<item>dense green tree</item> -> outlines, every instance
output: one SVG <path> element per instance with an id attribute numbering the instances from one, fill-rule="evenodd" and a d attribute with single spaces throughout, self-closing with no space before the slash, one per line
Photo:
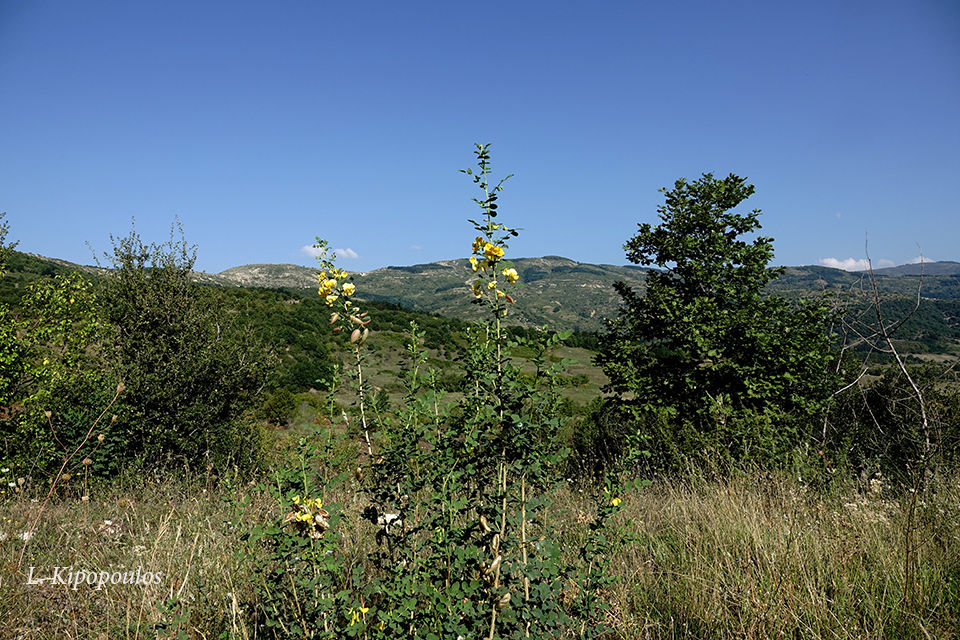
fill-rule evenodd
<path id="1" fill-rule="evenodd" d="M 133 230 L 126 238 L 114 239 L 113 253 L 107 256 L 113 268 L 101 284 L 98 299 L 111 335 L 105 354 L 109 366 L 125 384 L 112 433 L 114 440 L 123 444 L 126 453 L 152 462 L 167 461 L 190 464 L 225 461 L 236 455 L 250 452 L 251 425 L 241 417 L 252 407 L 275 359 L 234 313 L 225 308 L 216 290 L 198 285 L 190 277 L 196 250 L 172 233 L 169 243 L 146 245 Z"/>
<path id="2" fill-rule="evenodd" d="M 759 210 L 742 213 L 732 211 L 754 192 L 754 187 L 734 174 L 720 180 L 707 173 L 692 183 L 680 178 L 665 195 L 665 203 L 658 207 L 660 225 L 644 223 L 624 247 L 631 262 L 659 268 L 649 270 L 645 292 L 638 293 L 622 282 L 615 286 L 623 301 L 619 317 L 608 325 L 597 360 L 610 379 L 607 391 L 615 394 L 613 404 L 645 440 L 643 446 L 659 454 L 658 461 L 671 465 L 691 456 L 719 460 L 748 460 L 768 462 L 800 445 L 835 388 L 829 330 L 831 315 L 825 304 L 802 302 L 793 306 L 781 298 L 764 295 L 764 286 L 781 272 L 767 267 L 774 255 L 772 238 L 760 235 Z"/>

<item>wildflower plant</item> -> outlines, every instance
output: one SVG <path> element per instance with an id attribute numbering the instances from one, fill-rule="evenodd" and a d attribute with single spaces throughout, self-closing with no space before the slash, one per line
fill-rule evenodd
<path id="1" fill-rule="evenodd" d="M 368 312 L 362 311 L 355 300 L 356 286 L 350 279 L 349 273 L 336 267 L 335 262 L 335 253 L 331 251 L 327 242 L 318 237 L 313 245 L 322 271 L 317 274 L 318 282 L 318 294 L 332 310 L 329 322 L 333 332 L 347 338 L 354 357 L 355 368 L 352 373 L 355 377 L 355 384 L 359 417 L 368 455 L 373 455 L 366 413 L 366 402 L 369 391 L 368 385 L 363 376 L 363 366 L 366 359 L 365 351 L 360 348 L 366 343 L 370 333 Z"/>
<path id="2" fill-rule="evenodd" d="M 476 145 L 477 168 L 464 170 L 482 192 L 474 201 L 482 208 L 483 218 L 470 221 L 476 232 L 468 262 L 472 273 L 469 296 L 485 309 L 486 320 L 468 329 L 464 397 L 448 411 L 440 410 L 435 372 L 428 369 L 421 345 L 424 336 L 414 324 L 409 334 L 406 391 L 395 426 L 383 432 L 368 467 L 364 487 L 370 503 L 364 514 L 377 529 L 378 546 L 372 555 L 378 579 L 370 584 L 364 598 L 370 605 L 368 632 L 373 637 L 431 637 L 558 638 L 571 623 L 561 605 L 566 573 L 557 544 L 544 518 L 550 490 L 556 487 L 559 449 L 554 444 L 559 427 L 557 386 L 550 380 L 557 371 L 542 358 L 535 377 L 524 376 L 506 355 L 518 343 L 509 341 L 503 327 L 520 274 L 505 261 L 508 243 L 519 231 L 498 222 L 498 199 L 507 178 L 492 183 L 489 145 Z M 545 333 L 540 355 L 560 340 Z"/>

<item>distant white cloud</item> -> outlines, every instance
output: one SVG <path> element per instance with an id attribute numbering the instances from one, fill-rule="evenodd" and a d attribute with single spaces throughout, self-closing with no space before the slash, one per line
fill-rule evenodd
<path id="1" fill-rule="evenodd" d="M 334 250 L 336 258 L 343 259 L 358 259 L 359 255 L 355 251 L 350 248 L 338 248 Z M 321 251 L 313 246 L 305 245 L 300 248 L 300 252 L 312 258 L 320 257 Z"/>
<path id="2" fill-rule="evenodd" d="M 926 263 L 932 261 L 928 258 L 923 256 L 918 256 L 908 260 L 906 264 L 917 264 L 922 262 Z"/>
<path id="3" fill-rule="evenodd" d="M 846 259 L 841 260 L 836 258 L 822 258 L 817 261 L 820 265 L 832 268 L 841 269 L 847 271 L 864 271 L 869 269 L 870 265 L 867 259 L 856 259 L 851 257 Z M 878 268 L 894 266 L 894 262 L 887 259 L 879 259 L 873 265 Z"/>
<path id="4" fill-rule="evenodd" d="M 320 254 L 320 250 L 313 246 L 307 245 L 301 247 L 300 252 L 312 258 L 317 258 Z"/>

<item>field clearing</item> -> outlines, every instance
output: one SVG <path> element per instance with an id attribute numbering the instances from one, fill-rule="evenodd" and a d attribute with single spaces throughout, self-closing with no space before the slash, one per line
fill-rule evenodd
<path id="1" fill-rule="evenodd" d="M 876 482 L 863 488 L 850 485 L 824 496 L 792 477 L 763 474 L 722 481 L 693 480 L 652 486 L 626 495 L 618 520 L 622 542 L 614 551 L 612 569 L 620 580 L 600 595 L 611 605 L 605 621 L 614 631 L 610 638 L 952 638 L 960 634 L 960 475 L 944 478 L 921 506 L 914 532 L 918 544 L 908 605 L 904 603 L 904 500 Z M 278 515 L 276 505 L 259 493 L 250 478 L 155 477 L 146 472 L 93 488 L 90 503 L 80 502 L 77 487 L 66 487 L 48 506 L 33 537 L 26 543 L 23 567 L 16 569 L 25 531 L 40 507 L 41 491 L 32 490 L 0 500 L 0 638 L 262 638 L 251 615 L 255 608 L 251 586 L 258 578 L 242 551 L 247 547 L 228 523 L 238 514 L 228 502 L 229 495 L 248 494 L 254 499 L 242 514 L 244 521 L 267 522 Z M 361 495 L 349 487 L 323 498 L 325 503 L 342 503 L 340 552 L 348 564 L 373 572 L 366 559 L 374 544 L 374 526 L 360 519 Z M 31 565 L 35 576 L 50 575 L 53 567 L 162 572 L 160 585 L 108 585 L 103 588 L 27 584 Z M 591 500 L 573 486 L 562 490 L 549 517 L 566 549 L 575 551 L 590 522 Z"/>

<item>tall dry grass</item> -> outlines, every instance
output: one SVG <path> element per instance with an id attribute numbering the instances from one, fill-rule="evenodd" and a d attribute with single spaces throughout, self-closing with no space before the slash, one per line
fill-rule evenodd
<path id="1" fill-rule="evenodd" d="M 621 580 L 603 596 L 611 604 L 607 621 L 617 638 L 960 638 L 960 481 L 956 475 L 941 480 L 922 500 L 914 533 L 917 544 L 910 603 L 904 603 L 905 496 L 891 495 L 888 486 L 850 486 L 825 496 L 786 476 L 767 475 L 718 481 L 693 480 L 658 484 L 625 496 L 619 521 L 624 537 L 611 568 Z M 28 541 L 24 567 L 16 569 L 23 533 L 39 507 L 40 490 L 7 495 L 0 503 L 0 638 L 265 638 L 257 626 L 252 586 L 257 577 L 242 552 L 246 545 L 226 523 L 236 515 L 225 499 L 228 485 L 203 478 L 154 478 L 146 474 L 93 488 L 86 504 L 68 486 L 48 505 L 34 537 Z M 163 573 L 160 586 L 109 585 L 102 588 L 27 584 L 28 567 L 35 566 L 34 575 L 49 575 L 54 566 L 107 570 L 119 568 Z M 364 559 L 373 542 L 373 526 L 359 519 L 362 506 L 354 494 L 325 498 L 344 502 L 343 550 L 348 565 L 368 566 Z M 586 533 L 591 511 L 589 500 L 574 489 L 566 489 L 549 516 L 573 549 Z M 276 505 L 256 494 L 243 515 L 249 521 L 267 521 L 275 516 Z M 233 477 L 233 492 L 252 491 L 252 484 Z"/>

